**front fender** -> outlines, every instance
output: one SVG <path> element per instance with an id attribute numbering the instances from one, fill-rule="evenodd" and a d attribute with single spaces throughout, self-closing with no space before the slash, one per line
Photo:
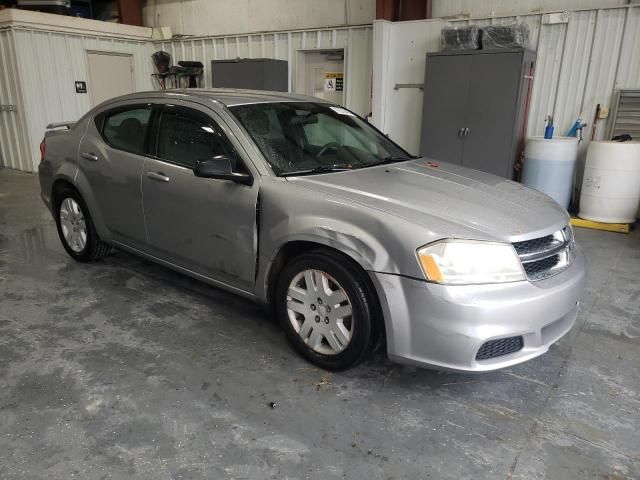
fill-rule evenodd
<path id="1" fill-rule="evenodd" d="M 276 237 L 269 238 L 269 247 L 260 252 L 258 275 L 256 283 L 256 296 L 268 304 L 269 286 L 269 274 L 279 253 L 288 245 L 294 242 L 304 242 L 311 243 L 336 250 L 346 255 L 367 271 L 376 271 L 376 265 L 388 265 L 392 261 L 387 252 L 377 239 L 365 231 L 359 231 L 346 225 L 341 225 L 337 222 L 328 219 L 321 225 L 316 225 L 292 231 L 290 223 L 286 228 L 287 233 L 283 232 Z M 281 230 L 286 230 L 283 224 Z"/>
<path id="2" fill-rule="evenodd" d="M 278 250 L 288 243 L 296 241 L 312 242 L 335 249 L 349 256 L 365 270 L 382 271 L 397 271 L 397 266 L 389 255 L 387 249 L 376 236 L 354 224 L 332 218 L 320 218 L 313 216 L 299 216 L 294 219 L 283 220 L 270 231 L 270 239 L 275 247 L 274 258 Z"/>
<path id="3" fill-rule="evenodd" d="M 398 272 L 400 267 L 393 257 L 389 255 L 388 244 L 393 239 L 373 234 L 369 231 L 354 224 L 332 218 L 323 217 L 319 218 L 313 215 L 299 215 L 301 216 L 283 218 L 276 224 L 267 230 L 262 232 L 260 246 L 258 275 L 256 283 L 256 296 L 265 302 L 268 302 L 269 282 L 269 274 L 279 253 L 288 245 L 294 242 L 308 242 L 336 250 L 348 256 L 358 264 L 366 271 Z M 381 238 L 385 238 L 387 245 L 381 243 Z"/>
<path id="4" fill-rule="evenodd" d="M 290 242 L 310 242 L 337 250 L 351 258 L 366 271 L 411 275 L 419 269 L 414 253 L 419 244 L 415 239 L 422 238 L 423 228 L 398 217 L 376 210 L 366 208 L 356 203 L 308 189 L 296 184 L 278 179 L 261 179 L 258 230 L 259 234 L 258 265 L 255 287 L 256 297 L 267 302 L 269 273 L 279 252 Z"/>

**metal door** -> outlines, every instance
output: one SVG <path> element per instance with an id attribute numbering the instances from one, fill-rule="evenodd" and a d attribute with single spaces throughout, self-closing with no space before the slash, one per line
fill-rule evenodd
<path id="1" fill-rule="evenodd" d="M 142 184 L 144 199 L 144 210 L 151 253 L 184 268 L 244 290 L 249 290 L 254 284 L 257 242 L 256 219 L 256 204 L 258 192 L 258 181 L 251 186 L 243 185 L 229 181 L 196 177 L 188 166 L 165 160 L 148 158 L 145 163 Z M 165 106 L 163 113 L 171 109 L 179 109 L 185 116 L 192 112 L 195 118 L 209 117 L 209 122 L 201 127 L 205 132 L 210 130 L 219 138 L 226 137 L 224 133 L 229 128 L 219 128 L 221 119 L 210 110 L 186 108 L 176 101 L 174 106 Z M 177 141 L 185 141 L 183 132 L 178 131 Z M 162 133 L 163 120 L 162 115 L 159 121 L 159 132 Z"/>
<path id="2" fill-rule="evenodd" d="M 518 92 L 521 81 L 522 53 L 488 53 L 467 56 L 471 61 L 470 76 L 472 80 L 469 86 L 467 121 L 464 140 L 463 166 L 509 178 L 512 176 L 512 166 L 515 159 L 510 157 L 516 124 L 516 115 Z"/>
<path id="3" fill-rule="evenodd" d="M 134 92 L 134 86 L 132 56 L 130 55 L 105 52 L 88 52 L 89 78 L 89 82 L 88 89 L 91 95 L 94 106 L 114 97 Z"/>
<path id="4" fill-rule="evenodd" d="M 463 148 L 463 136 L 466 125 L 467 99 L 470 80 L 469 72 L 471 60 L 469 55 L 428 55 L 425 78 L 421 154 L 426 157 L 458 164 L 462 164 Z"/>

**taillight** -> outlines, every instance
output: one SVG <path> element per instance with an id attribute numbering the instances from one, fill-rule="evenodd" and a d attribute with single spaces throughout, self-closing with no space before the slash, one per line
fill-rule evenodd
<path id="1" fill-rule="evenodd" d="M 45 140 L 47 139 L 43 139 L 40 144 L 41 161 L 42 163 L 45 159 L 46 151 L 46 145 Z"/>

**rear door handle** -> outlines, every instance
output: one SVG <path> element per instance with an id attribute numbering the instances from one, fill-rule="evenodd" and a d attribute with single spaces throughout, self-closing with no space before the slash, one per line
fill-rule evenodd
<path id="1" fill-rule="evenodd" d="M 153 180 L 164 182 L 169 182 L 170 178 L 162 173 L 160 172 L 147 172 L 146 175 L 149 178 Z"/>
<path id="2" fill-rule="evenodd" d="M 98 161 L 98 156 L 90 152 L 83 152 L 85 153 L 81 153 L 80 156 L 85 159 L 91 161 Z"/>

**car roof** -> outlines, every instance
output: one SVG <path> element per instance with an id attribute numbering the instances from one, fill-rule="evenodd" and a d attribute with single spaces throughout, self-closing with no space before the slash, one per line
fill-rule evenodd
<path id="1" fill-rule="evenodd" d="M 238 105 L 262 103 L 285 102 L 304 102 L 331 103 L 319 98 L 283 92 L 236 89 L 205 89 L 194 88 L 190 89 L 178 89 L 137 92 L 112 99 L 108 102 L 117 101 L 122 101 L 131 99 L 167 97 L 167 99 L 176 98 L 196 98 L 202 100 L 216 101 L 228 107 Z"/>

